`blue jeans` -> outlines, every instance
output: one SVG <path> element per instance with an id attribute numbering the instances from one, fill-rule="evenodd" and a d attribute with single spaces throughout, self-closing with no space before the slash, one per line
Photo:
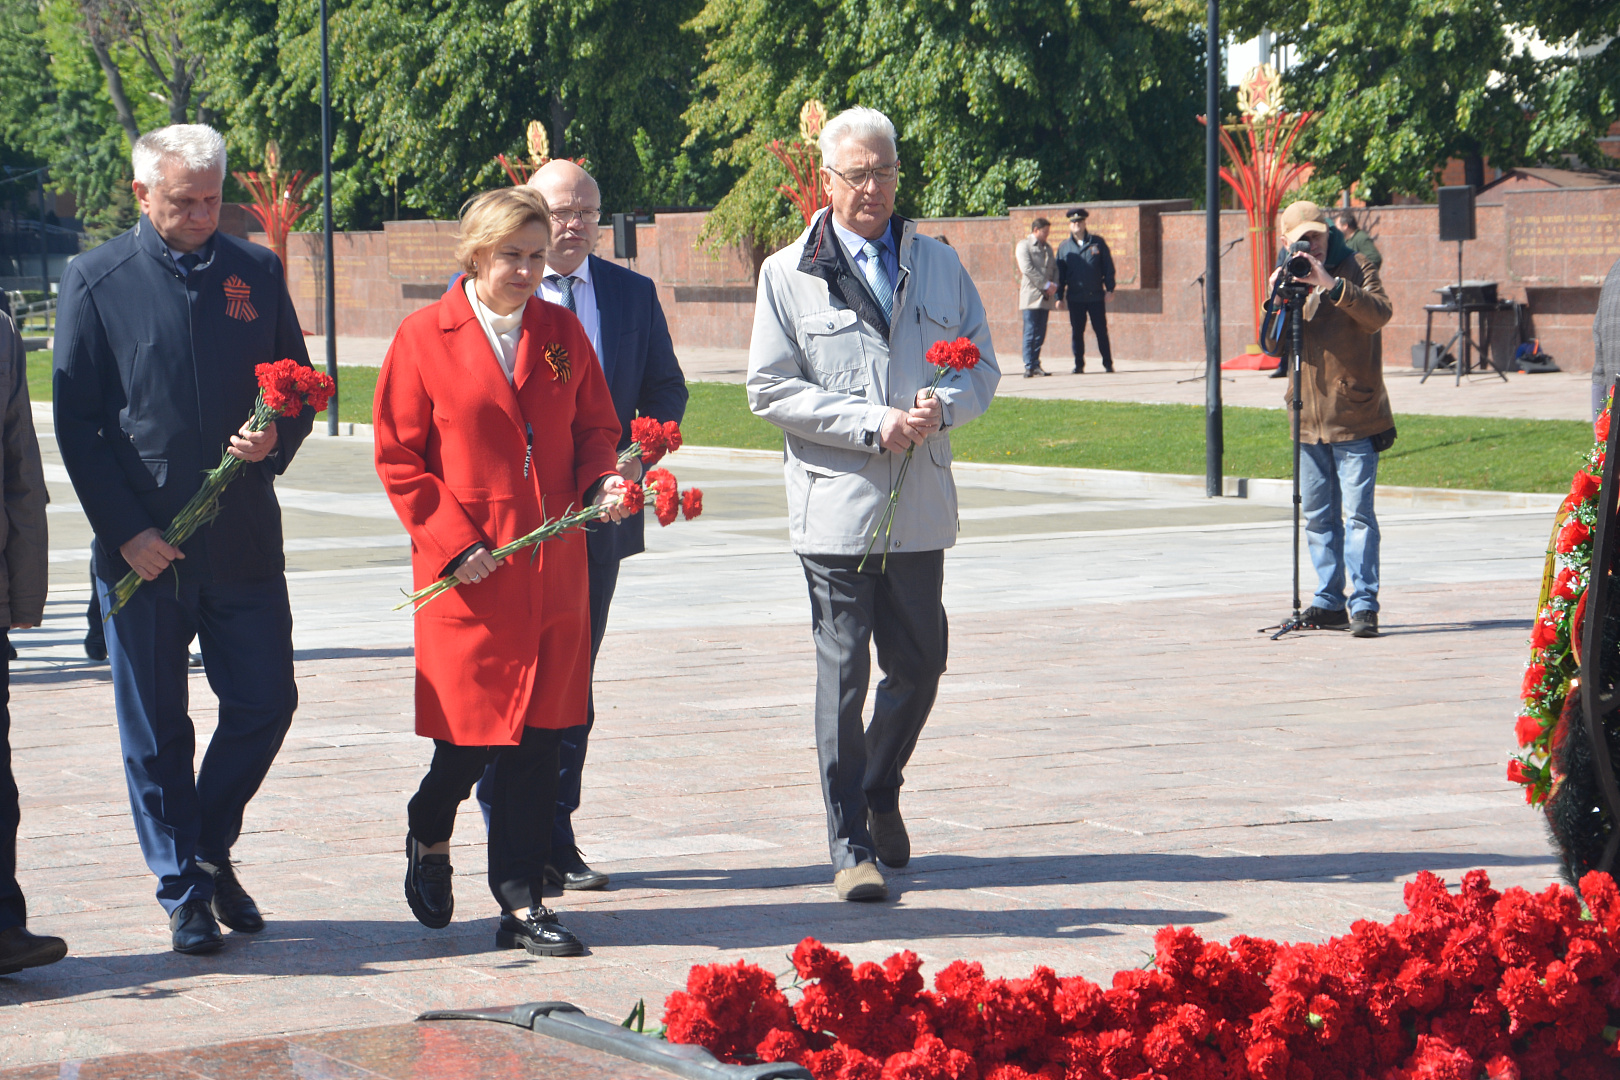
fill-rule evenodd
<path id="1" fill-rule="evenodd" d="M 1378 612 L 1379 564 L 1379 532 L 1374 511 L 1374 493 L 1379 455 L 1367 438 L 1342 443 L 1301 445 L 1300 471 L 1302 507 L 1309 556 L 1319 579 L 1313 605 L 1324 610 L 1343 610 L 1347 604 L 1344 592 L 1347 575 L 1351 589 L 1348 606 L 1352 613 Z"/>
<path id="2" fill-rule="evenodd" d="M 1037 309 L 1023 309 L 1023 363 L 1026 371 L 1032 371 L 1040 366 L 1040 353 L 1046 337 L 1049 314 L 1049 310 L 1042 308 Z"/>

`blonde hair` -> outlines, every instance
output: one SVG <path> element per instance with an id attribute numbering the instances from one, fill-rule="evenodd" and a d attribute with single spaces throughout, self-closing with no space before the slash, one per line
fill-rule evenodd
<path id="1" fill-rule="evenodd" d="M 539 222 L 546 232 L 548 247 L 551 236 L 551 217 L 548 205 L 538 190 L 528 187 L 510 187 L 485 192 L 470 198 L 463 208 L 458 229 L 455 257 L 461 269 L 469 275 L 476 275 L 475 257 L 478 252 L 493 247 L 506 237 L 534 222 Z"/>

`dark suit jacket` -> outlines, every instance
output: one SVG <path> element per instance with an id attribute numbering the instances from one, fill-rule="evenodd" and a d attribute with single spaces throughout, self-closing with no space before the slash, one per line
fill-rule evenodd
<path id="1" fill-rule="evenodd" d="M 601 361 L 622 430 L 619 450 L 629 445 L 632 418 L 637 415 L 680 421 L 683 417 L 689 394 L 677 360 L 653 280 L 593 255 L 588 257 L 600 322 Z M 615 524 L 597 523 L 588 530 L 587 545 L 592 561 L 618 560 L 644 551 L 644 513 Z"/>
<path id="2" fill-rule="evenodd" d="M 111 583 L 129 571 L 119 546 L 149 527 L 165 528 L 200 486 L 203 472 L 217 465 L 229 439 L 251 415 L 258 391 L 254 366 L 289 357 L 307 366 L 308 354 L 278 259 L 270 250 L 218 232 L 203 251 L 206 260 L 187 277 L 176 266 L 151 222 L 143 216 L 134 229 L 72 260 L 61 281 L 54 361 L 54 406 L 57 440 L 75 490 L 95 533 L 92 572 Z M 177 572 L 191 580 L 221 582 L 258 580 L 284 570 L 280 515 L 272 484 L 311 429 L 314 415 L 307 407 L 300 416 L 278 420 L 278 449 L 269 459 L 242 469 L 223 495 L 219 517 L 183 545 Z"/>

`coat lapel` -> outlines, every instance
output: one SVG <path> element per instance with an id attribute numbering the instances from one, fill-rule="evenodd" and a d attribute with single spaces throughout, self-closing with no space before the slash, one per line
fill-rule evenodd
<path id="1" fill-rule="evenodd" d="M 498 403 L 520 432 L 525 428 L 513 384 L 508 382 L 485 334 L 473 311 L 463 288 L 459 284 L 446 295 L 440 321 L 441 330 L 445 332 L 450 352 L 479 384 L 489 398 Z M 525 332 L 520 341 L 517 359 L 520 371 L 524 356 L 524 349 L 532 336 L 529 332 L 529 313 L 526 309 L 524 324 Z"/>

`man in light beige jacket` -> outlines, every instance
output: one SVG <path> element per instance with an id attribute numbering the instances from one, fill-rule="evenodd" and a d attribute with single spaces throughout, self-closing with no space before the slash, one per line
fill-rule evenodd
<path id="1" fill-rule="evenodd" d="M 1032 220 L 1030 234 L 1017 244 L 1015 253 L 1019 276 L 1019 294 L 1023 320 L 1023 361 L 1025 378 L 1049 375 L 1040 365 L 1040 353 L 1045 340 L 1049 313 L 1056 307 L 1057 277 L 1056 257 L 1048 243 L 1051 222 L 1043 216 Z"/>

